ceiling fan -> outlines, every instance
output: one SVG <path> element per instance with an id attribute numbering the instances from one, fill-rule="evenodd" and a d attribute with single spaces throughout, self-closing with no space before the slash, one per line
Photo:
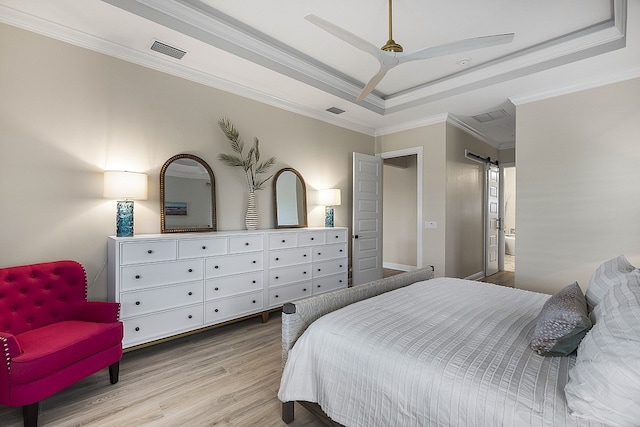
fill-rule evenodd
<path id="1" fill-rule="evenodd" d="M 509 43 L 513 40 L 514 33 L 510 33 L 466 39 L 435 46 L 431 46 L 411 52 L 403 52 L 403 47 L 394 41 L 392 35 L 392 0 L 389 0 L 389 39 L 384 46 L 378 48 L 369 42 L 313 14 L 306 15 L 305 19 L 336 37 L 357 48 L 374 56 L 380 64 L 379 72 L 371 78 L 357 98 L 357 102 L 362 101 L 379 83 L 388 71 L 396 66 L 409 61 L 428 59 L 441 56 Z"/>

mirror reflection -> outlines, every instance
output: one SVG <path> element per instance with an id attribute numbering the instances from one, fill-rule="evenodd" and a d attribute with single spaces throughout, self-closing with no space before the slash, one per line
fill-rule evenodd
<path id="1" fill-rule="evenodd" d="M 182 232 L 216 231 L 215 179 L 212 170 L 206 162 L 197 156 L 188 154 L 179 154 L 166 161 L 161 170 L 160 177 L 161 233 Z"/>
<path id="2" fill-rule="evenodd" d="M 276 173 L 273 183 L 274 187 L 274 195 L 275 201 L 274 205 L 275 223 L 275 228 L 286 228 L 307 227 L 307 219 L 306 185 L 301 175 L 294 168 L 284 168 Z"/>

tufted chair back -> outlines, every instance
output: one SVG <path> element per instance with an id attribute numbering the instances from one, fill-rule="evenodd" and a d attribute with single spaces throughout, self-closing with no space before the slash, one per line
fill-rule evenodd
<path id="1" fill-rule="evenodd" d="M 9 268 L 0 268 L 0 331 L 16 335 L 57 322 L 68 320 L 74 318 L 76 308 L 78 304 L 86 300 L 86 273 L 82 265 L 74 261 L 57 261 Z"/>

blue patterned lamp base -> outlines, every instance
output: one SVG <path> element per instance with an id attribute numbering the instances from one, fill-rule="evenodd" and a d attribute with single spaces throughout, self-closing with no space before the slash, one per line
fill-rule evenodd
<path id="1" fill-rule="evenodd" d="M 325 209 L 325 227 L 334 227 L 334 208 L 331 206 L 326 206 Z"/>
<path id="2" fill-rule="evenodd" d="M 117 237 L 130 237 L 134 235 L 134 201 L 117 201 L 117 219 L 116 223 L 117 227 Z"/>

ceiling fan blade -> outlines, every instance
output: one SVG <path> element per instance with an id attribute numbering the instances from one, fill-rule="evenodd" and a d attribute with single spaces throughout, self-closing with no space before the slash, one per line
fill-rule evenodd
<path id="1" fill-rule="evenodd" d="M 461 40 L 436 46 L 427 47 L 420 50 L 404 53 L 400 53 L 396 54 L 396 58 L 402 63 L 414 60 L 418 60 L 427 59 L 457 53 L 510 43 L 514 37 L 514 33 L 507 33 L 498 35 L 486 36 L 475 38 Z"/>
<path id="2" fill-rule="evenodd" d="M 380 82 L 386 74 L 392 67 L 386 66 L 382 64 L 377 74 L 373 76 L 364 88 L 356 100 L 357 103 L 365 99 L 368 94 L 371 93 Z"/>
<path id="3" fill-rule="evenodd" d="M 339 27 L 332 23 L 312 14 L 305 15 L 305 19 L 315 25 L 338 38 L 351 45 L 378 58 L 380 50 L 377 47 L 365 40 Z"/>

